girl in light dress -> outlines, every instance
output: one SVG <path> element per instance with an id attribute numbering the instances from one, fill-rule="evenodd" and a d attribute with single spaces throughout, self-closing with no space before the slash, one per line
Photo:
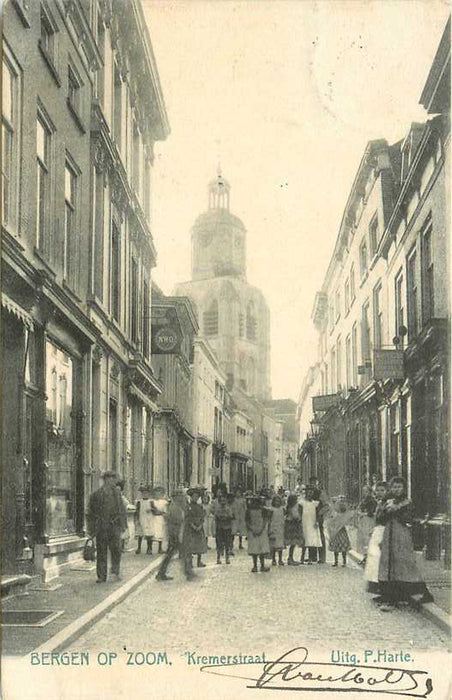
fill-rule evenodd
<path id="1" fill-rule="evenodd" d="M 307 486 L 306 491 L 306 499 L 302 505 L 302 527 L 304 543 L 302 550 L 301 559 L 300 563 L 304 563 L 306 548 L 308 549 L 308 559 L 307 564 L 311 564 L 318 560 L 318 553 L 322 545 L 318 522 L 318 509 L 321 501 L 313 500 L 314 490 L 313 486 Z"/>
<path id="2" fill-rule="evenodd" d="M 158 554 L 162 553 L 162 545 L 164 540 L 167 541 L 167 533 L 166 518 L 168 507 L 168 501 L 165 496 L 165 491 L 163 487 L 158 486 L 153 489 L 153 497 L 151 501 L 151 514 L 152 512 L 151 528 L 152 538 L 150 547 L 152 553 L 152 542 L 155 541 L 158 543 Z"/>
<path id="3" fill-rule="evenodd" d="M 215 537 L 215 517 L 213 511 L 210 495 L 206 491 L 202 497 L 202 502 L 204 513 L 204 524 L 206 539 L 206 543 L 207 549 L 211 549 L 208 544 L 209 537 Z"/>
<path id="4" fill-rule="evenodd" d="M 284 563 L 282 557 L 285 544 L 284 540 L 285 526 L 285 516 L 284 509 L 281 497 L 279 495 L 275 495 L 272 500 L 271 512 L 272 511 L 269 527 L 269 537 L 272 560 L 272 565 L 276 565 L 276 554 L 278 554 L 278 564 L 283 567 Z"/>
<path id="5" fill-rule="evenodd" d="M 147 548 L 146 554 L 152 555 L 152 521 L 151 498 L 151 489 L 149 485 L 142 485 L 139 489 L 141 496 L 136 503 L 136 510 L 135 517 L 136 525 L 137 547 L 136 554 L 141 554 L 141 547 L 143 538 L 146 538 Z"/>
<path id="6" fill-rule="evenodd" d="M 385 528 L 383 522 L 382 516 L 384 503 L 387 496 L 387 486 L 386 482 L 380 481 L 375 486 L 375 496 L 377 503 L 375 518 L 375 525 L 371 534 L 368 547 L 364 573 L 367 591 L 377 594 L 379 593 L 378 574 L 379 576 L 379 565 L 381 553 L 381 544 Z M 376 602 L 381 599 L 377 595 Z"/>

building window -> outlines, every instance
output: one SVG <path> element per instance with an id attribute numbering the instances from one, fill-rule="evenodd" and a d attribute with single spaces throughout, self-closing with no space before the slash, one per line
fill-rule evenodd
<path id="1" fill-rule="evenodd" d="M 97 97 L 102 105 L 104 101 L 104 91 L 105 71 L 104 67 L 105 59 L 105 29 L 101 13 L 98 13 L 97 20 L 97 44 L 100 56 L 101 57 L 100 66 L 96 73 L 97 81 Z"/>
<path id="2" fill-rule="evenodd" d="M 149 344 L 150 316 L 149 293 L 149 288 L 148 284 L 145 279 L 143 282 L 143 343 L 143 354 L 145 358 L 149 358 Z"/>
<path id="3" fill-rule="evenodd" d="M 360 245 L 359 251 L 360 267 L 360 274 L 362 280 L 365 276 L 368 268 L 368 261 L 367 244 L 366 240 L 363 240 Z"/>
<path id="4" fill-rule="evenodd" d="M 102 302 L 104 295 L 103 286 L 104 276 L 103 272 L 104 268 L 104 204 L 105 200 L 104 185 L 104 173 L 95 170 L 94 183 L 94 215 L 93 217 L 95 229 L 94 234 L 94 268 L 93 272 L 94 292 L 97 298 Z"/>
<path id="5" fill-rule="evenodd" d="M 119 323 L 120 321 L 120 275 L 121 271 L 120 258 L 120 233 L 115 221 L 112 221 L 111 232 L 111 313 L 114 319 Z"/>
<path id="6" fill-rule="evenodd" d="M 344 290 L 344 301 L 345 311 L 346 315 L 349 312 L 350 308 L 350 283 L 348 278 L 345 283 Z"/>
<path id="7" fill-rule="evenodd" d="M 121 137 L 122 115 L 122 81 L 118 67 L 115 64 L 114 71 L 114 88 L 113 111 L 113 137 L 119 150 L 121 148 Z"/>
<path id="8" fill-rule="evenodd" d="M 50 232 L 50 183 L 51 133 L 48 127 L 40 117 L 38 117 L 37 124 L 37 211 L 36 242 L 37 248 L 44 252 L 48 252 Z"/>
<path id="9" fill-rule="evenodd" d="M 404 337 L 401 332 L 401 330 L 404 326 L 405 322 L 404 295 L 403 294 L 403 274 L 401 269 L 395 279 L 395 333 L 396 337 L 398 337 L 401 346 L 403 349 Z"/>
<path id="10" fill-rule="evenodd" d="M 410 341 L 418 334 L 418 299 L 417 266 L 417 258 L 416 249 L 407 257 L 407 294 L 408 316 L 408 336 Z"/>
<path id="11" fill-rule="evenodd" d="M 19 111 L 18 98 L 19 94 L 18 87 L 18 74 L 5 56 L 6 46 L 3 46 L 4 53 L 2 67 L 2 221 L 4 225 L 15 224 L 16 205 L 18 150 L 18 131 Z"/>
<path id="12" fill-rule="evenodd" d="M 146 159 L 145 163 L 144 176 L 144 212 L 146 217 L 150 222 L 151 214 L 151 163 L 149 159 Z"/>
<path id="13" fill-rule="evenodd" d="M 335 298 L 335 318 L 336 322 L 339 320 L 340 316 L 340 291 L 336 289 Z"/>
<path id="14" fill-rule="evenodd" d="M 330 364 L 331 366 L 331 391 L 334 392 L 336 391 L 336 351 L 333 349 L 331 352 Z"/>
<path id="15" fill-rule="evenodd" d="M 109 403 L 109 432 L 110 454 L 110 469 L 116 472 L 118 465 L 118 408 L 116 400 L 110 398 Z"/>
<path id="16" fill-rule="evenodd" d="M 218 302 L 214 298 L 211 302 L 208 308 L 203 315 L 203 322 L 204 334 L 209 337 L 210 336 L 216 336 L 218 333 Z"/>
<path id="17" fill-rule="evenodd" d="M 337 386 L 338 390 L 341 388 L 342 384 L 342 342 L 340 338 L 338 338 L 337 343 Z"/>
<path id="18" fill-rule="evenodd" d="M 378 245 L 379 232 L 378 221 L 378 215 L 376 212 L 370 223 L 369 228 L 370 253 L 372 258 L 374 257 L 377 251 Z"/>
<path id="19" fill-rule="evenodd" d="M 351 337 L 349 334 L 346 339 L 345 351 L 346 353 L 346 388 L 349 388 L 352 384 L 352 364 L 351 366 L 352 358 Z"/>
<path id="20" fill-rule="evenodd" d="M 361 348 L 362 360 L 363 364 L 371 359 L 371 330 L 369 320 L 369 304 L 367 301 L 362 308 L 361 331 Z"/>
<path id="21" fill-rule="evenodd" d="M 73 288 L 77 287 L 78 276 L 77 272 L 78 260 L 78 236 L 76 223 L 77 207 L 77 176 L 73 168 L 66 162 L 65 171 L 65 215 L 64 232 L 63 255 L 63 278 L 70 283 Z"/>
<path id="22" fill-rule="evenodd" d="M 132 167 L 132 184 L 137 194 L 139 192 L 140 184 L 140 134 L 136 123 L 134 123 L 133 127 L 132 150 L 133 154 Z"/>
<path id="23" fill-rule="evenodd" d="M 131 339 L 133 343 L 138 344 L 139 341 L 138 330 L 138 264 L 134 257 L 132 258 L 131 265 L 131 277 L 130 281 L 131 285 L 130 291 L 131 309 Z"/>
<path id="24" fill-rule="evenodd" d="M 68 65 L 68 95 L 67 99 L 70 109 L 74 112 L 76 116 L 80 119 L 81 104 L 81 82 L 76 73 L 75 69 L 70 65 Z"/>
<path id="25" fill-rule="evenodd" d="M 350 271 L 350 305 L 352 305 L 356 297 L 355 278 L 355 274 L 354 267 L 352 264 Z"/>
<path id="26" fill-rule="evenodd" d="M 73 359 L 47 339 L 46 344 L 46 425 L 47 429 L 46 452 L 46 532 L 53 537 L 76 532 L 76 454 L 74 416 L 74 391 L 73 382 L 74 374 Z"/>
<path id="27" fill-rule="evenodd" d="M 432 224 L 430 216 L 424 226 L 421 245 L 422 263 L 422 277 L 423 325 L 434 316 L 434 269 L 432 251 Z"/>
<path id="28" fill-rule="evenodd" d="M 41 28 L 39 44 L 41 49 L 45 54 L 47 59 L 51 61 L 53 65 L 55 62 L 55 38 L 56 28 L 50 16 L 42 5 L 41 8 Z"/>
<path id="29" fill-rule="evenodd" d="M 358 341 L 357 336 L 357 327 L 355 324 L 352 329 L 352 380 L 353 386 L 357 386 L 358 382 L 357 365 L 357 345 Z"/>
<path id="30" fill-rule="evenodd" d="M 374 290 L 373 297 L 374 323 L 374 348 L 381 348 L 382 344 L 383 336 L 383 318 L 382 305 L 381 301 L 382 287 L 379 283 Z"/>

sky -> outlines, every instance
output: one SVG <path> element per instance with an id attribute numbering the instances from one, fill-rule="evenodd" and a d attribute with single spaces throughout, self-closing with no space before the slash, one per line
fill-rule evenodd
<path id="1" fill-rule="evenodd" d="M 315 294 L 321 287 L 337 235 L 345 203 L 367 142 L 382 137 L 393 143 L 404 137 L 412 121 L 425 121 L 427 116 L 418 101 L 449 14 L 449 3 L 437 0 L 332 0 L 241 0 L 142 0 L 172 131 L 166 141 L 156 143 L 153 182 L 153 234 L 159 257 L 154 277 L 165 293 L 171 293 L 175 284 L 191 278 L 191 228 L 197 216 L 207 208 L 207 184 L 216 174 L 219 159 L 223 173 L 231 185 L 231 211 L 243 221 L 247 230 L 248 281 L 263 291 L 271 312 L 271 353 L 273 398 L 297 398 L 304 375 L 316 359 L 317 335 L 310 320 Z"/>

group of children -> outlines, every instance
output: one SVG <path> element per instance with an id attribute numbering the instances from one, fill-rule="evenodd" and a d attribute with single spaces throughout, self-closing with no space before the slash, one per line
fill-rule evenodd
<path id="1" fill-rule="evenodd" d="M 363 498 L 356 511 L 348 509 L 344 498 L 338 497 L 331 508 L 317 487 L 309 485 L 292 494 L 274 493 L 264 490 L 260 494 L 242 493 L 241 488 L 230 494 L 223 484 L 213 492 L 212 499 L 203 487 L 176 490 L 169 502 L 162 487 L 142 487 L 141 496 L 136 505 L 137 554 L 141 552 L 142 540 L 147 540 L 147 554 L 152 554 L 153 542 L 157 543 L 160 554 L 164 540 L 168 542 L 166 555 L 157 575 L 157 580 L 170 580 L 166 572 L 173 554 L 179 552 L 187 579 L 194 579 L 192 556 L 196 555 L 198 568 L 205 567 L 201 557 L 209 548 L 209 538 L 215 537 L 217 562 L 229 564 L 234 554 L 234 539 L 237 535 L 239 549 L 243 549 L 243 537 L 247 538 L 247 550 L 252 560 L 252 572 L 269 572 L 266 559 L 271 558 L 272 565 L 284 566 L 283 551 L 288 548 L 287 565 L 325 563 L 325 539 L 323 529 L 325 523 L 329 538 L 329 549 L 334 555 L 333 567 L 338 567 L 340 554 L 343 567 L 347 562 L 347 553 L 351 548 L 347 527 L 357 518 L 357 548 L 364 552 L 365 578 L 368 591 L 377 594 L 375 600 L 382 610 L 390 610 L 401 601 L 429 602 L 433 600 L 417 567 L 411 533 L 412 507 L 407 497 L 406 483 L 402 477 L 394 477 L 389 484 L 379 482 L 363 489 Z M 295 560 L 295 547 L 301 550 L 300 561 Z"/>

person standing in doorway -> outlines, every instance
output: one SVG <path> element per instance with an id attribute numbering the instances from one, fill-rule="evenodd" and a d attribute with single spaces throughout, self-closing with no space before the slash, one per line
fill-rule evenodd
<path id="1" fill-rule="evenodd" d="M 114 472 L 108 471 L 103 474 L 103 485 L 90 496 L 87 519 L 89 536 L 96 538 L 97 558 L 97 583 L 102 583 L 107 580 L 108 562 L 108 550 L 110 551 L 111 563 L 111 574 L 115 580 L 120 580 L 121 540 L 121 534 L 127 529 L 127 519 L 125 507 L 120 492 L 116 486 L 117 476 Z"/>

